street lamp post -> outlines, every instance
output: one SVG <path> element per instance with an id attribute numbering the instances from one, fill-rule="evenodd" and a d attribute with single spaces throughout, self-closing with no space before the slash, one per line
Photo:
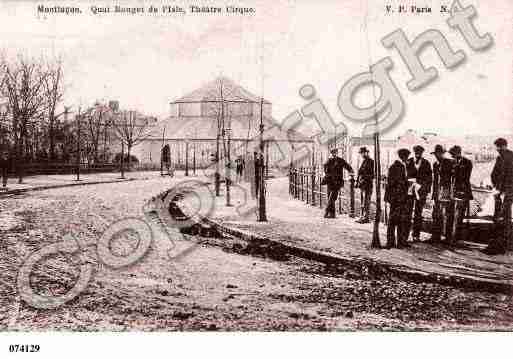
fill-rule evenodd
<path id="1" fill-rule="evenodd" d="M 260 124 L 259 128 L 260 132 L 260 152 L 259 157 L 257 162 L 258 166 L 259 182 L 258 207 L 258 221 L 263 222 L 267 221 L 266 212 L 265 186 L 264 171 L 264 135 L 263 112 L 263 98 L 261 98 L 260 107 Z"/>
<path id="2" fill-rule="evenodd" d="M 81 110 L 79 107 L 78 113 L 76 117 L 77 125 L 77 144 L 76 169 L 76 181 L 80 181 L 80 171 L 81 153 L 81 149 L 80 145 L 81 139 Z"/>

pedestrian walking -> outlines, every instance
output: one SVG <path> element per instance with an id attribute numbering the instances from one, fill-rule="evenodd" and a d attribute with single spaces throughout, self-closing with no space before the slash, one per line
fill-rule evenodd
<path id="1" fill-rule="evenodd" d="M 436 159 L 433 165 L 433 188 L 432 199 L 434 203 L 433 207 L 432 218 L 433 220 L 431 242 L 440 242 L 442 235 L 445 236 L 446 241 L 450 241 L 450 239 L 452 224 L 448 222 L 448 218 L 454 216 L 450 211 L 451 209 L 450 202 L 453 165 L 453 161 L 445 156 L 446 151 L 442 145 L 436 145 L 432 153 Z"/>
<path id="2" fill-rule="evenodd" d="M 398 151 L 398 158 L 390 167 L 388 171 L 388 179 L 385 190 L 384 201 L 390 204 L 390 208 L 389 223 L 387 229 L 387 240 L 385 248 L 388 249 L 396 247 L 401 248 L 410 247 L 407 243 L 409 225 L 408 204 L 407 206 L 408 192 L 407 161 L 411 152 L 407 149 L 403 148 Z"/>
<path id="3" fill-rule="evenodd" d="M 453 183 L 454 215 L 451 219 L 452 223 L 452 227 L 451 240 L 457 240 L 459 236 L 462 223 L 465 216 L 468 211 L 470 200 L 473 199 L 472 189 L 470 181 L 473 167 L 472 162 L 468 159 L 462 156 L 462 151 L 461 147 L 456 145 L 452 147 L 449 151 L 454 160 L 453 169 Z"/>
<path id="4" fill-rule="evenodd" d="M 512 214 L 513 192 L 513 152 L 507 148 L 508 144 L 506 139 L 502 138 L 498 138 L 494 143 L 499 154 L 497 158 L 491 174 L 491 179 L 494 189 L 496 202 L 499 212 L 496 216 L 496 224 L 499 228 L 498 238 L 493 239 L 483 252 L 490 255 L 503 254 L 508 250 L 512 250 Z"/>
<path id="5" fill-rule="evenodd" d="M 331 156 L 324 165 L 324 170 L 325 174 L 324 181 L 327 186 L 328 203 L 326 208 L 324 218 L 335 218 L 335 204 L 339 194 L 340 189 L 344 186 L 344 169 L 353 174 L 353 169 L 345 160 L 338 156 L 338 148 L 334 148 L 330 150 Z"/>
<path id="6" fill-rule="evenodd" d="M 243 156 L 238 156 L 236 160 L 236 172 L 237 182 L 239 182 L 242 180 L 244 165 L 244 161 L 242 157 Z"/>
<path id="7" fill-rule="evenodd" d="M 373 190 L 374 172 L 374 161 L 369 155 L 369 150 L 365 147 L 361 147 L 359 152 L 362 157 L 362 162 L 358 171 L 356 183 L 356 187 L 360 189 L 362 201 L 361 206 L 362 209 L 361 216 L 357 221 L 359 223 L 370 223 L 370 208 L 371 198 Z"/>
<path id="8" fill-rule="evenodd" d="M 432 168 L 430 162 L 422 156 L 425 150 L 420 144 L 413 147 L 414 157 L 408 160 L 407 169 L 408 179 L 410 183 L 410 189 L 408 201 L 408 211 L 410 218 L 413 217 L 412 237 L 414 242 L 420 241 L 420 234 L 422 226 L 423 218 L 422 214 L 428 195 L 431 191 L 432 183 Z"/>

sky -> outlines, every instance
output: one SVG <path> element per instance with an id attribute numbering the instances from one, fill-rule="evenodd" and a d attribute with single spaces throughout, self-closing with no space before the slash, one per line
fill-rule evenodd
<path id="1" fill-rule="evenodd" d="M 119 99 L 121 106 L 161 117 L 169 116 L 169 102 L 197 88 L 220 75 L 227 76 L 257 95 L 262 96 L 273 103 L 273 116 L 279 121 L 307 103 L 297 94 L 302 85 L 311 84 L 335 120 L 346 122 L 351 134 L 358 134 L 362 126 L 345 118 L 337 107 L 337 98 L 341 88 L 351 77 L 368 69 L 369 65 L 389 56 L 395 64 L 390 74 L 406 105 L 405 117 L 388 136 L 400 135 L 407 129 L 434 132 L 449 136 L 475 134 L 493 135 L 513 132 L 513 2 L 509 0 L 461 0 L 462 6 L 475 5 L 478 15 L 473 22 L 481 34 L 490 33 L 495 44 L 484 52 L 473 52 L 459 34 L 445 23 L 448 15 L 439 12 L 440 5 L 450 6 L 452 1 L 429 0 L 417 1 L 418 5 L 430 5 L 432 14 L 386 14 L 385 4 L 395 8 L 400 4 L 410 5 L 411 1 L 379 0 L 217 1 L 193 3 L 223 7 L 233 4 L 255 8 L 255 14 L 251 16 L 199 14 L 174 15 L 92 15 L 90 6 L 160 6 L 170 2 L 154 1 L 83 1 L 4 1 L 0 3 L 0 48 L 10 57 L 22 52 L 31 56 L 60 56 L 64 59 L 66 82 L 66 105 L 90 104 L 97 100 Z M 419 34 L 429 29 L 441 30 L 454 50 L 463 50 L 467 58 L 465 63 L 452 70 L 445 68 L 433 49 L 424 50 L 421 57 L 426 66 L 435 66 L 439 73 L 438 79 L 419 91 L 410 92 L 405 84 L 411 76 L 396 50 L 384 48 L 380 41 L 383 37 L 400 27 L 411 41 Z M 81 7 L 82 15 L 39 15 L 37 9 L 38 4 Z M 361 92 L 362 105 L 372 100 L 371 90 Z M 188 8 L 189 3 L 177 1 L 172 4 Z"/>

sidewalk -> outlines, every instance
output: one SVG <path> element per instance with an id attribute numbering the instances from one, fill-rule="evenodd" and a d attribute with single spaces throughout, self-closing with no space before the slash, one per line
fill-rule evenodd
<path id="1" fill-rule="evenodd" d="M 80 181 L 76 181 L 76 175 L 72 174 L 60 175 L 41 175 L 24 177 L 22 184 L 18 184 L 18 178 L 9 178 L 7 185 L 7 192 L 0 187 L 0 196 L 25 192 L 36 190 L 40 190 L 70 186 L 105 183 L 124 182 L 129 181 L 147 179 L 161 174 L 157 171 L 141 171 L 139 172 L 125 172 L 125 179 L 120 179 L 120 172 L 96 173 L 87 174 L 85 173 L 80 175 Z"/>
<path id="2" fill-rule="evenodd" d="M 395 272 L 401 272 L 424 277 L 444 277 L 447 282 L 469 281 L 472 287 L 478 287 L 483 284 L 501 288 L 508 287 L 513 288 L 513 254 L 494 256 L 487 256 L 479 251 L 484 245 L 464 242 L 457 248 L 430 245 L 425 243 L 411 243 L 412 247 L 408 249 L 375 250 L 369 247 L 372 236 L 372 224 L 359 224 L 347 216 L 340 216 L 336 219 L 324 219 L 322 210 L 289 197 L 287 177 L 268 181 L 267 214 L 268 222 L 257 222 L 255 213 L 243 218 L 237 212 L 237 207 L 243 204 L 241 192 L 232 191 L 233 207 L 226 207 L 224 196 L 216 198 L 216 208 L 211 219 L 222 227 L 240 233 L 267 239 L 287 246 L 335 257 L 345 262 L 366 263 L 372 266 L 383 266 Z M 380 229 L 380 238 L 383 246 L 386 240 L 386 228 L 383 224 Z M 429 235 L 423 234 L 422 240 L 426 240 Z M 184 203 L 186 210 L 188 205 Z"/>

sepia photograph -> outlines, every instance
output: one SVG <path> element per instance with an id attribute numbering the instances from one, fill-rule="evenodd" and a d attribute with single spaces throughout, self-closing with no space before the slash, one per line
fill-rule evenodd
<path id="1" fill-rule="evenodd" d="M 332 339 L 337 347 L 367 332 L 400 347 L 404 332 L 421 332 L 433 340 L 477 334 L 466 341 L 485 344 L 483 336 L 513 331 L 513 2 L 509 0 L 330 0 L 164 1 L 120 0 L 5 1 L 0 2 L 0 350 L 8 358 L 31 352 L 54 359 L 71 353 L 59 346 L 82 342 L 84 353 L 99 349 L 101 340 L 123 335 L 128 358 L 148 339 L 162 344 L 177 337 L 143 337 L 151 333 L 199 333 L 188 345 L 201 348 L 213 331 L 237 343 L 239 357 L 249 345 L 265 347 L 266 339 L 286 349 L 313 340 Z M 348 355 L 361 356 L 367 344 L 360 347 Z"/>

